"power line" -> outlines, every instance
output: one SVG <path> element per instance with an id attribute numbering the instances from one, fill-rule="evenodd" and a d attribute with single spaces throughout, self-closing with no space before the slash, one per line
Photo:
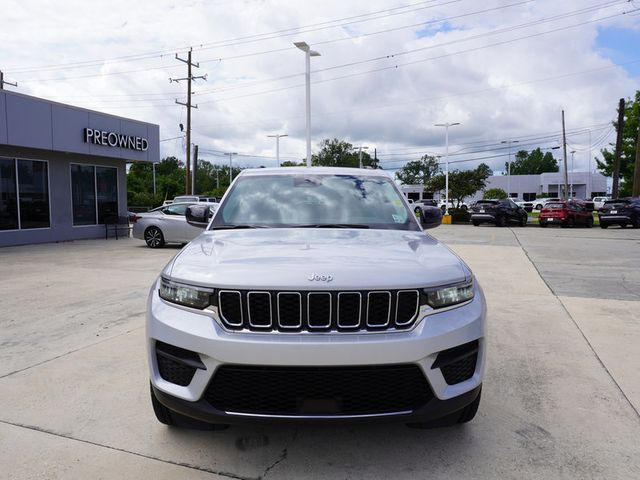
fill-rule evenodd
<path id="1" fill-rule="evenodd" d="M 279 36 L 288 36 L 306 32 L 300 30 L 325 25 L 325 28 L 337 28 L 346 24 L 334 25 L 330 24 L 363 17 L 376 15 L 380 13 L 391 12 L 419 5 L 432 4 L 438 0 L 427 0 L 411 4 L 359 15 L 345 17 L 318 23 L 245 36 L 194 45 L 180 47 L 167 50 L 162 50 L 123 56 L 75 62 L 71 62 L 25 67 L 10 68 L 11 73 L 25 73 L 50 70 L 74 68 L 89 66 L 99 66 L 105 63 L 116 63 L 137 61 L 148 58 L 163 57 L 168 55 L 173 56 L 173 52 L 186 53 L 190 50 L 202 50 L 210 48 L 218 48 L 246 43 L 245 40 L 260 41 L 272 38 L 277 38 L 279 34 L 285 34 Z M 442 4 L 430 5 L 395 13 L 393 15 L 409 13 L 419 10 L 460 2 L 462 0 L 451 0 Z M 386 18 L 381 16 L 368 19 L 360 20 L 359 22 Z"/>

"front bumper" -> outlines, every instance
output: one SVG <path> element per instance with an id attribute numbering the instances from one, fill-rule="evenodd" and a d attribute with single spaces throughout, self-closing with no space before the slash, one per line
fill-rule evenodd
<path id="1" fill-rule="evenodd" d="M 482 292 L 476 283 L 476 295 L 470 303 L 443 312 L 426 314 L 411 331 L 383 333 L 249 333 L 229 332 L 222 327 L 213 313 L 206 314 L 178 307 L 159 298 L 157 283 L 150 292 L 147 311 L 147 349 L 152 387 L 159 401 L 169 408 L 190 417 L 213 423 L 230 423 L 266 420 L 366 420 L 429 421 L 446 415 L 466 406 L 476 398 L 481 385 L 485 364 L 485 324 L 486 308 Z M 397 365 L 398 364 L 417 364 L 424 374 L 434 396 L 422 407 L 410 413 L 404 412 L 369 415 L 299 416 L 282 416 L 229 413 L 215 409 L 203 397 L 218 367 L 222 365 L 296 366 L 332 367 Z M 199 368 L 185 387 L 167 381 L 160 376 L 155 349 L 156 340 L 197 353 L 205 368 Z M 472 377 L 454 385 L 448 385 L 440 369 L 432 367 L 439 352 L 477 340 L 478 344 L 476 367 Z"/>

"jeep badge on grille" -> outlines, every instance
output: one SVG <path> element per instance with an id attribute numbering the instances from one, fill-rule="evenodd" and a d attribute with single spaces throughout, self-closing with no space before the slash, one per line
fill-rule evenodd
<path id="1" fill-rule="evenodd" d="M 309 281 L 319 281 L 330 282 L 334 279 L 332 275 L 330 275 L 311 273 L 309 277 L 308 278 Z"/>

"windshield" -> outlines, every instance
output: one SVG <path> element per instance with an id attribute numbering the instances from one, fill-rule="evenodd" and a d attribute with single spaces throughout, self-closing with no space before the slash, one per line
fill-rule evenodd
<path id="1" fill-rule="evenodd" d="M 544 206 L 544 208 L 549 209 L 561 209 L 565 208 L 565 205 L 562 203 L 546 203 Z"/>
<path id="2" fill-rule="evenodd" d="M 220 206 L 210 229 L 236 226 L 279 227 L 305 226 L 310 227 L 332 226 L 406 230 L 421 230 L 410 211 L 406 208 L 401 194 L 388 177 L 327 174 L 301 174 L 251 175 L 239 177 L 228 195 Z"/>

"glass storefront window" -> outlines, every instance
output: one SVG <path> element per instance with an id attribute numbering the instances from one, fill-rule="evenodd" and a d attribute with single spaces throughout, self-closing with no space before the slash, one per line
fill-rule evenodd
<path id="1" fill-rule="evenodd" d="M 72 200 L 73 210 L 73 226 L 104 224 L 105 217 L 118 214 L 117 168 L 111 167 L 104 167 L 88 165 L 72 164 L 71 169 Z"/>
<path id="2" fill-rule="evenodd" d="M 46 162 L 26 160 L 18 160 L 19 199 L 20 211 L 20 228 L 24 229 L 37 228 L 50 228 L 49 203 L 48 171 Z"/>
<path id="3" fill-rule="evenodd" d="M 73 225 L 96 225 L 95 187 L 95 167 L 86 165 L 72 164 L 71 169 L 72 200 L 73 212 Z"/>
<path id="4" fill-rule="evenodd" d="M 19 228 L 17 210 L 17 195 L 16 178 L 15 163 L 14 159 L 4 158 L 0 158 L 0 230 L 13 230 Z"/>
<path id="5" fill-rule="evenodd" d="M 101 167 L 96 167 L 96 183 L 97 201 L 98 223 L 103 224 L 105 217 L 114 216 L 118 216 L 118 209 L 117 172 L 117 168 Z"/>

